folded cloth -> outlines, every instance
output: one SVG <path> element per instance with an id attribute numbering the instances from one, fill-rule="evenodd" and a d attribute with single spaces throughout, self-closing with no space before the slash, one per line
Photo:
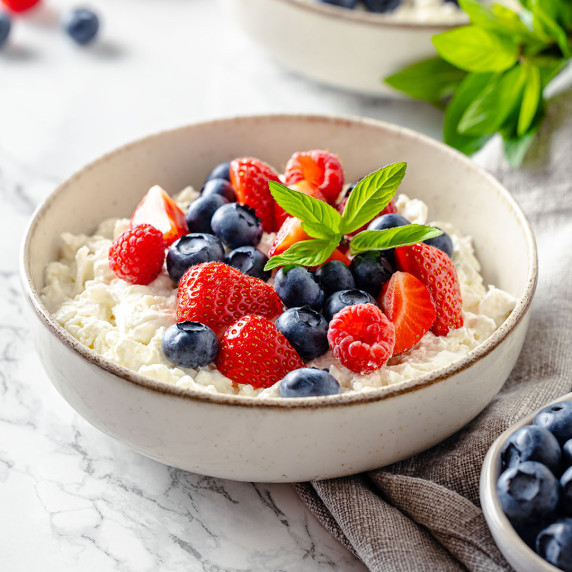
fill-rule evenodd
<path id="1" fill-rule="evenodd" d="M 523 167 L 515 171 L 506 164 L 498 141 L 491 142 L 479 155 L 478 162 L 498 177 L 513 194 L 529 218 L 536 234 L 539 257 L 539 281 L 531 312 L 530 326 L 520 358 L 502 390 L 485 410 L 463 429 L 435 447 L 417 456 L 384 468 L 355 476 L 295 485 L 298 493 L 310 509 L 328 530 L 372 571 L 451 571 L 466 570 L 485 571 L 510 570 L 490 534 L 479 505 L 479 476 L 484 456 L 496 437 L 509 426 L 538 407 L 572 390 L 572 170 L 572 92 L 566 92 L 551 102 L 547 119 Z"/>

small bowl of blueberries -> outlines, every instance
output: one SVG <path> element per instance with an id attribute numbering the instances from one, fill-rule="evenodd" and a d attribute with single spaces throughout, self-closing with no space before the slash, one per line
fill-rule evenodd
<path id="1" fill-rule="evenodd" d="M 486 521 L 499 548 L 509 563 L 519 572 L 550 571 L 572 571 L 572 392 L 518 422 L 498 437 L 488 452 L 483 464 L 480 485 L 481 504 Z"/>

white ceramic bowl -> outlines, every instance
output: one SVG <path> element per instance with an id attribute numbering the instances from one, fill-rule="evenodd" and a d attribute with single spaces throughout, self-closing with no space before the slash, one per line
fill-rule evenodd
<path id="1" fill-rule="evenodd" d="M 480 482 L 480 496 L 481 504 L 485 518 L 497 545 L 509 563 L 519 572 L 559 572 L 559 569 L 550 564 L 534 552 L 519 536 L 502 510 L 496 490 L 496 484 L 501 473 L 501 461 L 500 454 L 510 436 L 518 429 L 526 425 L 530 425 L 538 412 L 553 403 L 572 400 L 572 392 L 544 405 L 534 412 L 513 425 L 501 434 L 495 441 L 489 450 L 483 463 Z"/>
<path id="2" fill-rule="evenodd" d="M 484 408 L 504 383 L 520 352 L 528 322 L 528 310 L 535 287 L 537 271 L 535 241 L 528 222 L 513 198 L 495 179 L 458 152 L 415 132 L 380 122 L 356 118 L 290 115 L 245 117 L 198 124 L 154 135 L 120 148 L 89 165 L 59 187 L 37 211 L 29 227 L 22 254 L 22 276 L 25 293 L 33 311 L 32 322 L 37 349 L 52 382 L 65 399 L 90 423 L 149 457 L 193 472 L 239 480 L 286 482 L 342 476 L 389 464 L 427 449 L 461 428 Z M 400 190 L 427 202 L 435 220 L 449 220 L 475 239 L 476 252 L 482 262 L 485 281 L 503 288 L 518 298 L 517 306 L 503 325 L 488 339 L 459 362 L 417 380 L 364 393 L 294 400 L 269 399 L 263 402 L 247 397 L 198 393 L 157 382 L 106 361 L 74 339 L 52 319 L 39 297 L 47 262 L 57 259 L 61 232 L 92 233 L 101 219 L 129 215 L 149 186 L 159 183 L 172 193 L 190 184 L 200 185 L 213 164 L 239 156 L 258 156 L 280 169 L 294 151 L 328 147 L 339 155 L 351 181 L 391 161 L 409 161 L 408 173 Z"/>
<path id="3" fill-rule="evenodd" d="M 308 0 L 225 0 L 225 5 L 237 22 L 248 35 L 282 65 L 302 75 L 328 85 L 365 94 L 379 96 L 402 97 L 400 93 L 385 84 L 383 78 L 413 63 L 437 55 L 430 39 L 433 35 L 451 29 L 456 24 L 446 23 L 412 23 L 393 21 L 385 15 L 346 9 Z"/>

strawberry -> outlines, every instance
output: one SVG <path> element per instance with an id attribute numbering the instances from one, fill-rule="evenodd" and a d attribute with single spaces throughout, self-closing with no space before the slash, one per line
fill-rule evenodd
<path id="1" fill-rule="evenodd" d="M 271 167 L 256 158 L 238 158 L 230 162 L 230 181 L 236 192 L 239 204 L 246 204 L 255 210 L 256 214 L 261 220 L 264 232 L 271 232 L 279 228 L 275 223 L 275 208 L 277 212 L 277 219 L 284 219 L 281 210 L 275 202 L 270 192 L 268 181 L 279 181 L 279 177 Z"/>
<path id="2" fill-rule="evenodd" d="M 1 0 L 6 7 L 13 12 L 23 12 L 28 10 L 38 4 L 40 0 Z"/>
<path id="3" fill-rule="evenodd" d="M 298 218 L 292 217 L 288 217 L 280 228 L 270 248 L 268 255 L 270 257 L 284 252 L 285 251 L 297 242 L 310 239 L 309 235 L 302 229 L 302 223 Z"/>
<path id="4" fill-rule="evenodd" d="M 190 321 L 198 321 L 211 327 L 227 325 L 248 314 L 255 313 L 272 319 L 284 311 L 282 303 L 272 286 L 257 278 L 246 275 L 236 269 L 221 262 L 207 262 L 190 267 L 180 280 L 178 289 L 177 322 Z"/>
<path id="5" fill-rule="evenodd" d="M 398 269 L 412 274 L 422 282 L 430 292 L 435 306 L 436 318 L 430 330 L 436 335 L 447 335 L 450 330 L 463 327 L 462 301 L 459 283 L 455 266 L 447 255 L 439 249 L 423 243 L 419 243 L 409 246 L 395 248 L 395 261 Z"/>
<path id="6" fill-rule="evenodd" d="M 133 284 L 147 285 L 157 278 L 163 266 L 166 245 L 161 231 L 148 224 L 141 224 L 129 228 L 113 241 L 109 251 L 108 260 L 110 268 L 119 278 Z"/>
<path id="7" fill-rule="evenodd" d="M 167 247 L 180 237 L 188 233 L 188 229 L 185 218 L 185 214 L 169 195 L 159 186 L 155 185 L 146 194 L 133 213 L 131 220 L 131 225 L 134 226 L 145 223 L 150 224 L 161 231 Z"/>
<path id="8" fill-rule="evenodd" d="M 272 385 L 279 381 L 289 372 L 304 367 L 304 363 L 285 337 L 281 334 L 273 323 L 262 316 L 250 314 L 242 317 L 227 328 L 220 340 L 219 353 L 215 362 L 219 371 L 237 383 L 250 384 L 256 388 L 264 388 Z"/>
<path id="9" fill-rule="evenodd" d="M 395 327 L 377 306 L 368 303 L 347 306 L 334 315 L 329 325 L 328 332 L 328 342 L 335 358 L 339 360 L 345 367 L 360 374 L 367 374 L 381 368 L 392 355 L 395 343 Z"/>
<path id="10" fill-rule="evenodd" d="M 393 200 L 393 198 L 380 213 L 377 214 L 372 220 L 380 216 L 387 214 L 393 213 L 397 213 L 397 209 Z M 336 208 L 340 214 L 343 214 L 344 209 L 349 197 L 351 190 L 348 193 L 336 207 Z M 371 221 L 369 222 L 362 226 L 362 227 L 351 233 L 347 236 L 354 236 L 360 232 L 366 230 L 369 225 Z"/>
<path id="11" fill-rule="evenodd" d="M 335 155 L 322 150 L 314 150 L 306 152 L 300 152 L 294 153 L 287 163 L 285 170 L 285 185 L 290 186 L 304 180 L 318 188 L 330 204 L 334 203 L 342 190 L 344 183 L 344 174 L 342 166 L 339 160 Z"/>
<path id="12" fill-rule="evenodd" d="M 423 283 L 411 274 L 405 272 L 397 271 L 392 275 L 391 279 L 384 284 L 377 301 L 385 314 L 395 327 L 395 339 L 394 356 L 412 348 L 432 326 L 436 316 L 433 300 L 430 293 Z"/>

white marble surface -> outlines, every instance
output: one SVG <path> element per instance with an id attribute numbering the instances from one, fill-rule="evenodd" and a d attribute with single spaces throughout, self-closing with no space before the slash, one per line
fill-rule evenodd
<path id="1" fill-rule="evenodd" d="M 97 431 L 80 418 L 51 387 L 31 344 L 18 280 L 18 248 L 32 211 L 54 186 L 93 158 L 121 144 L 154 131 L 213 117 L 270 112 L 315 112 L 359 114 L 394 121 L 438 137 L 440 113 L 420 103 L 381 101 L 338 92 L 305 81 L 276 66 L 229 22 L 215 0 L 93 0 L 105 20 L 99 44 L 87 49 L 77 49 L 56 27 L 58 11 L 75 2 L 44 0 L 43 8 L 15 22 L 11 44 L 0 52 L 0 357 L 0 569 L 4 572 L 40 570 L 50 571 L 261 570 L 334 570 L 357 571 L 365 568 L 321 527 L 289 486 L 236 483 L 186 473 L 141 457 Z"/>

